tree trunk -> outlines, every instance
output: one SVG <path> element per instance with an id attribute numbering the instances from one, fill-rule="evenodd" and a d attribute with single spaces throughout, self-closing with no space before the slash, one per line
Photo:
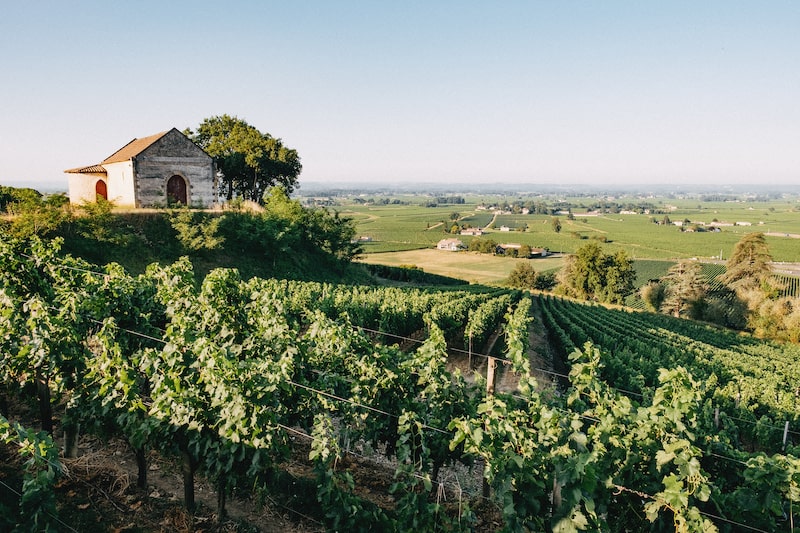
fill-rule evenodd
<path id="1" fill-rule="evenodd" d="M 183 461 L 182 468 L 184 488 L 184 500 L 186 509 L 191 512 L 194 512 L 196 506 L 194 488 L 194 476 L 196 465 L 188 451 L 182 451 Z"/>
<path id="2" fill-rule="evenodd" d="M 36 381 L 36 385 L 39 404 L 41 423 L 41 429 L 46 432 L 52 435 L 53 431 L 52 406 L 51 403 L 51 393 L 49 387 L 49 380 L 38 371 L 37 370 Z"/>
<path id="3" fill-rule="evenodd" d="M 217 518 L 216 516 L 217 523 L 221 523 L 226 517 L 227 481 L 227 474 L 221 474 L 217 484 Z"/>
<path id="4" fill-rule="evenodd" d="M 65 457 L 74 459 L 78 457 L 79 450 L 78 447 L 79 433 L 80 425 L 76 422 L 72 422 L 64 425 L 64 449 Z"/>
<path id="5" fill-rule="evenodd" d="M 0 390 L 0 415 L 8 419 L 10 406 L 9 407 L 8 399 L 4 385 Z"/>
<path id="6" fill-rule="evenodd" d="M 134 449 L 137 465 L 137 487 L 143 490 L 147 488 L 147 467 L 148 469 L 145 447 L 143 446 Z"/>

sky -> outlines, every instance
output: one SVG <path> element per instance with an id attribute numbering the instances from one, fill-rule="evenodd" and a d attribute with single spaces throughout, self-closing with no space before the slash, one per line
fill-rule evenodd
<path id="1" fill-rule="evenodd" d="M 496 183 L 620 185 L 635 184 L 800 184 L 800 1 L 496 1 L 267 1 L 4 1 L 0 28 L 0 185 L 66 188 L 65 169 L 98 163 L 133 139 L 171 129 L 196 128 L 205 118 L 225 114 L 236 116 L 298 151 L 304 168 L 298 182 L 386 184 L 491 184 Z"/>

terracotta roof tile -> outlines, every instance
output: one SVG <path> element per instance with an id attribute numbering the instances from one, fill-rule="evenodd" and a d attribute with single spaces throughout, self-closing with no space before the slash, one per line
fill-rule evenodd
<path id="1" fill-rule="evenodd" d="M 100 165 L 89 165 L 91 166 L 81 167 L 70 169 L 64 171 L 65 173 L 88 174 L 107 174 L 106 169 Z"/>
<path id="2" fill-rule="evenodd" d="M 101 162 L 101 164 L 105 164 L 126 161 L 139 154 L 170 131 L 170 130 L 139 139 L 134 139 L 123 147 Z"/>

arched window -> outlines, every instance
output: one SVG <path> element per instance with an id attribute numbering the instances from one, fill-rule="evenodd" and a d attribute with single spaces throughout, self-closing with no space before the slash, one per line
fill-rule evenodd
<path id="1" fill-rule="evenodd" d="M 187 187 L 185 179 L 178 175 L 172 175 L 167 182 L 167 199 L 169 204 L 178 204 L 187 205 Z"/>
<path id="2" fill-rule="evenodd" d="M 107 186 L 104 180 L 98 180 L 95 185 L 95 189 L 96 197 L 100 197 L 106 200 L 108 199 Z"/>

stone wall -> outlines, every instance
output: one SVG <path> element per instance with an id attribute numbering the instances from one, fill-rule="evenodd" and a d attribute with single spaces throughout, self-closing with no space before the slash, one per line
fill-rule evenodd
<path id="1" fill-rule="evenodd" d="M 213 159 L 177 130 L 173 129 L 134 158 L 133 163 L 133 170 L 136 176 L 136 207 L 163 207 L 167 205 L 166 188 L 168 179 L 174 175 L 182 176 L 187 184 L 187 199 L 189 207 L 214 207 L 217 202 Z"/>

